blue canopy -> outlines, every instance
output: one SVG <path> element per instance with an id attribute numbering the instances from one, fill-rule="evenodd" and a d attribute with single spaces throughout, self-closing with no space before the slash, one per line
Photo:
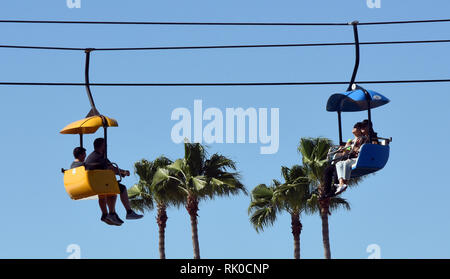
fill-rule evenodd
<path id="1" fill-rule="evenodd" d="M 333 94 L 328 100 L 326 109 L 329 111 L 333 111 L 352 112 L 368 110 L 368 103 L 363 89 L 359 89 L 343 93 Z M 370 90 L 366 90 L 369 94 L 371 98 L 370 103 L 370 109 L 375 108 L 386 104 L 390 102 L 390 100 L 384 96 L 379 93 Z"/>

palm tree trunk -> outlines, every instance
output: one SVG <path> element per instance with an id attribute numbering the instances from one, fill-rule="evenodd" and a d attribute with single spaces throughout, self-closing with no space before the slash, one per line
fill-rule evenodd
<path id="1" fill-rule="evenodd" d="M 166 258 L 165 253 L 165 231 L 167 219 L 168 219 L 166 211 L 167 206 L 163 203 L 158 203 L 157 207 L 158 207 L 157 219 L 157 223 L 159 228 L 159 249 L 160 259 L 164 259 Z"/>
<path id="2" fill-rule="evenodd" d="M 298 212 L 295 212 L 291 213 L 291 224 L 292 232 L 294 239 L 294 258 L 296 259 L 300 259 L 300 234 L 302 229 L 302 225 L 300 221 L 300 215 Z"/>
<path id="3" fill-rule="evenodd" d="M 197 198 L 197 197 L 189 195 L 187 201 L 187 203 L 186 208 L 190 216 L 191 222 L 192 237 L 193 245 L 194 259 L 200 259 L 200 250 L 199 246 L 197 220 L 198 215 L 197 213 L 199 209 L 198 206 L 199 202 Z"/>
<path id="4" fill-rule="evenodd" d="M 328 220 L 329 212 L 329 208 L 330 198 L 323 200 L 319 202 L 320 210 L 320 214 L 322 221 L 322 233 L 324 249 L 324 253 L 325 259 L 331 259 L 331 253 L 329 235 L 329 227 Z"/>

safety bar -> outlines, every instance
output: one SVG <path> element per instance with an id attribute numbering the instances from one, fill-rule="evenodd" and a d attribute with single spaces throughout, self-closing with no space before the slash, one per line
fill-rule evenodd
<path id="1" fill-rule="evenodd" d="M 115 166 L 118 170 L 118 174 L 120 178 L 119 178 L 118 182 L 121 182 L 122 180 L 122 175 L 120 171 L 120 169 L 117 163 L 111 163 L 111 165 Z"/>

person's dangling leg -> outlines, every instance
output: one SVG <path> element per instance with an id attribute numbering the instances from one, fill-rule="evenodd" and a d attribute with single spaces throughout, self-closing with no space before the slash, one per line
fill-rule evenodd
<path id="1" fill-rule="evenodd" d="M 143 217 L 143 215 L 136 214 L 131 208 L 130 205 L 127 189 L 125 185 L 121 184 L 119 184 L 120 194 L 120 198 L 123 205 L 127 212 L 126 219 L 130 220 L 131 219 L 139 219 Z"/>
<path id="2" fill-rule="evenodd" d="M 351 176 L 352 166 L 353 163 L 351 159 L 349 159 L 345 161 L 344 170 L 344 183 L 347 184 Z"/>
<path id="3" fill-rule="evenodd" d="M 336 168 L 335 166 L 334 170 L 332 180 L 332 189 L 331 189 L 334 196 L 334 192 L 335 193 L 337 188 L 336 184 L 333 183 L 334 181 L 335 183 L 339 181 Z"/>
<path id="4" fill-rule="evenodd" d="M 97 198 L 99 198 L 98 200 L 99 206 L 101 210 L 102 214 L 108 214 L 107 204 L 106 202 L 106 198 L 104 196 L 100 196 Z"/>
<path id="5" fill-rule="evenodd" d="M 107 217 L 109 219 L 113 221 L 114 225 L 118 225 L 119 226 L 124 222 L 119 219 L 118 218 L 115 210 L 115 206 L 117 198 L 116 194 L 111 196 L 108 196 L 106 199 L 107 205 L 109 209 L 109 213 Z"/>
<path id="6" fill-rule="evenodd" d="M 106 201 L 107 201 L 107 205 L 109 209 L 109 213 L 115 213 L 115 206 L 117 198 L 117 196 L 115 195 L 110 195 L 112 196 L 107 196 Z"/>
<path id="7" fill-rule="evenodd" d="M 326 167 L 324 171 L 323 181 L 323 185 L 324 193 L 319 193 L 321 194 L 321 198 L 326 198 L 332 196 L 333 193 L 332 188 L 332 182 L 335 171 L 335 165 L 330 165 Z"/>
<path id="8" fill-rule="evenodd" d="M 336 164 L 336 168 L 337 174 L 339 180 L 339 184 L 335 193 L 337 195 L 338 195 L 344 191 L 347 187 L 345 179 L 346 171 L 346 162 L 348 161 L 341 161 Z"/>
<path id="9" fill-rule="evenodd" d="M 341 184 L 342 181 L 342 186 L 340 185 L 340 189 L 337 190 L 336 193 L 339 194 L 343 192 L 347 189 L 348 185 L 347 184 L 349 181 L 351 177 L 352 167 L 353 169 L 353 164 L 355 164 L 357 160 L 356 158 L 352 159 L 347 159 L 347 160 L 343 162 L 342 166 L 343 170 L 342 177 L 340 181 Z"/>
<path id="10" fill-rule="evenodd" d="M 127 211 L 127 212 L 131 210 L 130 204 L 129 201 L 128 194 L 126 190 L 126 186 L 122 185 L 124 184 L 119 184 L 120 194 L 120 198 L 122 203 L 124 207 Z"/>
<path id="11" fill-rule="evenodd" d="M 351 173 L 353 168 L 353 165 L 356 163 L 357 159 L 355 158 L 350 159 L 346 160 L 345 165 L 345 174 L 344 176 L 345 184 L 347 184 L 351 177 Z"/>
<path id="12" fill-rule="evenodd" d="M 98 196 L 98 200 L 99 206 L 101 210 L 102 213 L 101 220 L 102 221 L 110 225 L 114 224 L 107 218 L 108 213 L 106 197 L 104 196 Z"/>
<path id="13" fill-rule="evenodd" d="M 341 185 L 343 184 L 344 172 L 344 161 L 340 161 L 336 163 L 336 170 L 339 183 L 339 185 Z"/>

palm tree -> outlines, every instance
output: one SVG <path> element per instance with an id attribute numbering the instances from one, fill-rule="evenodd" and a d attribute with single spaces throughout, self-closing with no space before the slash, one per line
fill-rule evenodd
<path id="1" fill-rule="evenodd" d="M 134 209 L 142 212 L 152 210 L 154 206 L 154 201 L 156 202 L 158 210 L 156 218 L 159 230 L 159 253 L 161 259 L 165 259 L 165 231 L 167 220 L 168 219 L 166 210 L 168 206 L 173 205 L 179 206 L 183 200 L 180 194 L 169 192 L 161 192 L 156 195 L 152 192 L 151 185 L 154 176 L 158 169 L 158 168 L 165 167 L 171 164 L 171 160 L 163 156 L 161 156 L 152 162 L 144 159 L 135 163 L 135 172 L 140 178 L 139 182 L 128 190 L 130 201 L 130 206 Z"/>
<path id="2" fill-rule="evenodd" d="M 302 225 L 300 219 L 301 213 L 305 212 L 309 214 L 314 212 L 315 206 L 311 207 L 308 201 L 311 197 L 309 180 L 306 176 L 306 170 L 301 166 L 296 165 L 291 168 L 283 167 L 281 171 L 285 181 L 282 185 L 279 181 L 274 180 L 271 186 L 261 184 L 255 187 L 251 193 L 251 202 L 248 211 L 251 215 L 250 220 L 257 232 L 262 231 L 265 227 L 274 223 L 277 217 L 277 213 L 283 210 L 288 212 L 291 217 L 291 227 L 294 240 L 294 259 L 300 259 L 300 234 L 302 229 Z"/>
<path id="3" fill-rule="evenodd" d="M 162 192 L 168 191 L 183 194 L 185 207 L 190 217 L 194 255 L 194 259 L 200 259 L 200 252 L 198 236 L 198 218 L 199 204 L 200 200 L 209 198 L 212 199 L 218 196 L 224 196 L 235 195 L 241 192 L 247 193 L 244 186 L 240 181 L 238 173 L 226 171 L 229 169 L 236 171 L 235 162 L 219 154 L 214 154 L 208 159 L 204 147 L 198 143 L 185 143 L 185 154 L 183 159 L 178 159 L 173 163 L 164 168 L 159 168 L 154 177 L 152 185 L 153 192 L 157 195 Z"/>
<path id="4" fill-rule="evenodd" d="M 328 159 L 327 157 L 328 151 L 333 144 L 330 139 L 318 137 L 319 138 L 302 138 L 298 147 L 298 151 L 302 154 L 302 161 L 311 184 L 312 188 L 315 189 L 314 193 L 309 201 L 311 207 L 315 207 L 319 211 L 322 222 L 322 234 L 324 249 L 324 255 L 326 259 L 331 259 L 331 253 L 329 235 L 329 228 L 328 217 L 331 211 L 341 208 L 351 210 L 347 200 L 337 197 L 322 199 L 317 198 L 325 192 L 323 178 L 325 169 L 328 165 Z M 355 185 L 358 181 L 352 180 L 351 184 Z"/>

